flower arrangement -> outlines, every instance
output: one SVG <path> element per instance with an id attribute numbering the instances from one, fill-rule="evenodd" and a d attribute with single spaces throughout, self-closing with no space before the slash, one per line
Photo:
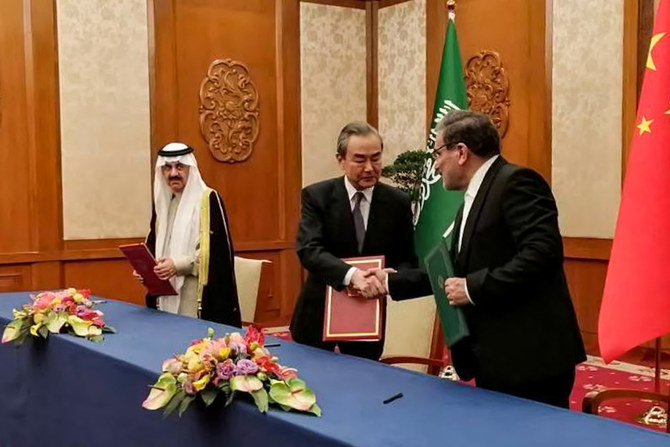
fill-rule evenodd
<path id="1" fill-rule="evenodd" d="M 184 354 L 176 355 L 163 363 L 162 372 L 142 406 L 149 410 L 157 410 L 164 407 L 164 417 L 179 408 L 179 417 L 199 395 L 207 407 L 222 393 L 226 398 L 225 405 L 229 405 L 238 393 L 250 394 L 259 410 L 264 413 L 272 402 L 286 411 L 295 410 L 312 413 L 321 417 L 321 410 L 316 403 L 315 395 L 297 375 L 297 369 L 281 366 L 264 346 L 264 335 L 252 325 L 244 336 L 237 332 L 225 334 L 223 338 L 213 339 L 214 330 L 210 327 L 206 338 L 194 340 Z"/>
<path id="2" fill-rule="evenodd" d="M 114 329 L 106 324 L 101 311 L 93 309 L 94 305 L 105 302 L 90 300 L 90 290 L 69 288 L 65 290 L 43 292 L 36 295 L 31 295 L 31 303 L 26 304 L 20 309 L 13 309 L 13 320 L 6 326 L 2 336 L 1 343 L 8 343 L 14 341 L 20 346 L 29 335 L 46 339 L 50 333 L 59 333 L 64 330 L 71 334 L 86 338 L 92 341 L 99 342 L 103 340 L 103 333 L 113 333 Z"/>

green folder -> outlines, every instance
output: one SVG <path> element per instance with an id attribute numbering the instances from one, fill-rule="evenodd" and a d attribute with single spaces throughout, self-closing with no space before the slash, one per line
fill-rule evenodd
<path id="1" fill-rule="evenodd" d="M 444 283 L 446 279 L 454 276 L 454 270 L 448 250 L 446 241 L 443 238 L 430 252 L 425 259 L 425 263 L 426 271 L 429 277 L 435 300 L 445 342 L 450 347 L 470 334 L 462 308 L 450 306 L 444 289 Z"/>

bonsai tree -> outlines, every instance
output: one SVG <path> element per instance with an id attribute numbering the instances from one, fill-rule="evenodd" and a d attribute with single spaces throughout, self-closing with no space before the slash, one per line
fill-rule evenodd
<path id="1" fill-rule="evenodd" d="M 426 161 L 432 156 L 425 150 L 409 150 L 399 154 L 393 163 L 383 168 L 382 172 L 382 176 L 388 178 L 398 185 L 399 189 L 409 194 L 410 198 L 413 203 L 417 202 L 419 198 L 420 189 L 423 172 Z"/>

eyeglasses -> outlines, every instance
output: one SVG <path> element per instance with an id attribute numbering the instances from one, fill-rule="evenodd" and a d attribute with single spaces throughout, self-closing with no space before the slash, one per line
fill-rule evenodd
<path id="1" fill-rule="evenodd" d="M 441 155 L 443 150 L 449 150 L 449 146 L 454 146 L 453 144 L 451 145 L 443 144 L 445 145 L 440 146 L 437 148 L 435 148 L 431 154 L 434 160 L 437 160 Z"/>

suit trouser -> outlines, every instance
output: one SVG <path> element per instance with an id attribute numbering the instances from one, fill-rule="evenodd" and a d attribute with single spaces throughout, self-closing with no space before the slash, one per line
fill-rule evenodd
<path id="1" fill-rule="evenodd" d="M 569 397 L 573 387 L 575 379 L 575 371 L 574 367 L 567 371 L 556 375 L 540 379 L 513 384 L 503 383 L 498 380 L 494 377 L 483 377 L 480 375 L 476 375 L 475 380 L 478 387 L 508 394 L 564 408 L 569 408 Z"/>

